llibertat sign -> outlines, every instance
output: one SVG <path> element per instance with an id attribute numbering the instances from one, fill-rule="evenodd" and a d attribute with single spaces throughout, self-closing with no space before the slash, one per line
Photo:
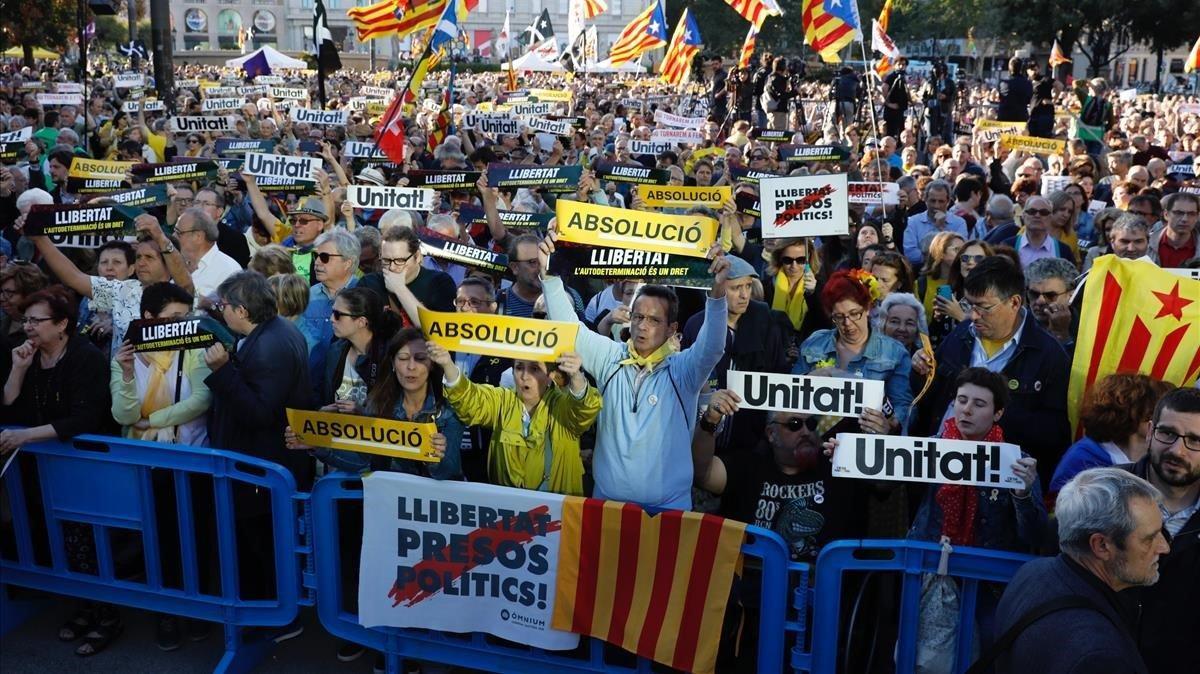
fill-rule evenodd
<path id="1" fill-rule="evenodd" d="M 843 174 L 767 178 L 760 182 L 760 194 L 762 213 L 762 230 L 764 238 L 788 238 L 833 235 L 845 235 L 849 233 L 847 176 Z"/>
<path id="2" fill-rule="evenodd" d="M 849 157 L 849 149 L 839 145 L 806 145 L 785 144 L 778 146 L 778 153 L 781 160 L 789 162 L 837 162 L 846 161 Z"/>
<path id="3" fill-rule="evenodd" d="M 718 220 L 700 215 L 672 215 L 648 211 L 638 211 L 561 199 L 556 204 L 557 226 L 560 238 L 565 241 L 589 245 L 627 248 L 705 258 L 717 236 Z"/>
<path id="4" fill-rule="evenodd" d="M 626 163 L 598 162 L 594 167 L 596 179 L 600 181 L 611 181 L 621 183 L 637 184 L 666 185 L 669 181 L 669 173 L 666 169 L 650 168 L 638 163 Z"/>
<path id="5" fill-rule="evenodd" d="M 582 165 L 552 166 L 540 166 L 520 164 L 490 163 L 487 168 L 488 187 L 497 188 L 511 188 L 534 187 L 543 188 L 551 192 L 571 192 L 576 190 L 582 175 Z"/>
<path id="6" fill-rule="evenodd" d="M 148 184 L 182 181 L 202 181 L 214 179 L 218 173 L 218 165 L 213 161 L 207 160 L 167 163 L 141 164 L 132 167 L 131 174 L 140 181 Z"/>
<path id="7" fill-rule="evenodd" d="M 659 252 L 619 248 L 562 245 L 556 249 L 555 256 L 569 260 L 576 276 L 610 281 L 615 280 L 641 280 L 655 284 L 710 289 L 714 278 L 709 271 L 710 262 L 706 259 Z"/>
<path id="8" fill-rule="evenodd" d="M 435 463 L 441 462 L 441 458 L 433 451 L 432 438 L 438 431 L 435 423 L 419 423 L 347 414 L 301 410 L 288 408 L 286 412 L 290 427 L 302 443 L 313 446 Z"/>
<path id="9" fill-rule="evenodd" d="M 227 138 L 220 138 L 215 141 L 215 152 L 221 156 L 243 155 L 249 152 L 270 153 L 276 148 L 276 141 L 272 139 L 250 140 Z"/>
<path id="10" fill-rule="evenodd" d="M 206 348 L 220 341 L 232 348 L 234 344 L 234 339 L 227 329 L 215 320 L 207 316 L 196 316 L 176 319 L 139 319 L 130 323 L 126 335 L 136 352 L 142 353 L 147 352 L 171 351 Z"/>
<path id="11" fill-rule="evenodd" d="M 123 205 L 146 209 L 158 206 L 163 206 L 169 203 L 166 185 L 147 185 L 124 191 L 105 195 L 104 199 Z"/>
<path id="12" fill-rule="evenodd" d="M 358 586 L 358 617 L 363 627 L 412 627 L 459 633 L 480 632 L 547 650 L 565 650 L 577 647 L 580 635 L 550 628 L 554 611 L 562 532 L 564 495 L 477 483 L 435 480 L 396 472 L 376 471 L 363 478 L 363 534 Z"/>
<path id="13" fill-rule="evenodd" d="M 574 350 L 580 323 L 543 320 L 502 315 L 429 311 L 421 307 L 419 313 L 422 329 L 427 339 L 450 351 L 512 358 L 521 360 L 554 361 L 562 354 Z"/>
<path id="14" fill-rule="evenodd" d="M 781 174 L 766 171 L 762 171 L 741 167 L 729 167 L 729 173 L 734 182 L 745 183 L 751 185 L 758 185 L 765 179 L 777 177 L 781 177 Z"/>
<path id="15" fill-rule="evenodd" d="M 474 189 L 483 172 L 477 171 L 447 171 L 425 170 L 413 170 L 408 173 L 409 187 L 427 187 L 438 191 L 453 190 L 465 190 Z"/>
<path id="16" fill-rule="evenodd" d="M 132 231 L 134 219 L 142 210 L 117 204 L 91 205 L 68 205 L 50 204 L 32 206 L 27 216 L 23 231 L 26 236 L 85 235 L 120 235 Z"/>
<path id="17" fill-rule="evenodd" d="M 865 409 L 882 410 L 885 396 L 884 382 L 870 379 L 811 376 L 729 370 L 727 374 L 728 387 L 742 400 L 739 408 L 801 413 L 816 415 L 859 418 Z"/>
<path id="18" fill-rule="evenodd" d="M 538 229 L 542 230 L 546 229 L 555 216 L 554 212 L 540 213 L 499 209 L 497 213 L 501 222 L 505 225 L 506 229 Z M 487 217 L 484 210 L 476 207 L 464 204 L 459 207 L 458 220 L 463 226 L 476 225 L 488 225 Z"/>
<path id="19" fill-rule="evenodd" d="M 423 254 L 457 263 L 469 267 L 484 270 L 493 273 L 504 273 L 508 271 L 508 260 L 507 255 L 469 244 L 443 238 L 434 234 L 426 228 L 418 228 L 416 232 L 421 242 L 421 250 Z"/>
<path id="20" fill-rule="evenodd" d="M 832 473 L 834 477 L 944 484 L 1013 489 L 1024 489 L 1024 481 L 1012 471 L 1012 466 L 1021 456 L 1020 447 L 1007 443 L 861 434 L 838 433 L 838 446 L 832 461 Z"/>
<path id="21" fill-rule="evenodd" d="M 126 173 L 134 166 L 134 162 L 96 160 L 80 157 L 74 157 L 68 171 L 67 191 L 76 194 L 105 194 L 123 189 L 130 186 L 125 182 Z"/>
<path id="22" fill-rule="evenodd" d="M 899 184 L 891 182 L 848 182 L 848 203 L 853 204 L 876 205 L 899 205 Z"/>

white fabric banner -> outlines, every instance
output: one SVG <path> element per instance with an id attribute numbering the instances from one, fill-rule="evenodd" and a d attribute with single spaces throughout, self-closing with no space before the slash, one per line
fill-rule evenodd
<path id="1" fill-rule="evenodd" d="M 551 650 L 567 650 L 578 646 L 579 634 L 550 629 L 555 596 L 563 495 L 474 483 L 439 481 L 400 473 L 376 472 L 364 478 L 364 521 L 359 590 L 359 615 L 362 626 L 414 627 L 460 633 L 483 632 L 524 644 Z"/>

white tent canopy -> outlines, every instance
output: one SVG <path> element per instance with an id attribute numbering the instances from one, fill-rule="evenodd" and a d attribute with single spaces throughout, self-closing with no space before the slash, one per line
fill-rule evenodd
<path id="1" fill-rule="evenodd" d="M 552 72 L 562 72 L 566 70 L 561 64 L 548 61 L 536 52 L 530 52 L 510 62 L 502 64 L 502 70 L 512 69 L 523 71 Z"/>
<path id="2" fill-rule="evenodd" d="M 635 61 L 628 61 L 618 66 L 613 66 L 610 59 L 606 59 L 586 67 L 586 72 L 595 73 L 632 73 L 641 74 L 646 72 L 646 68 L 640 65 Z"/>
<path id="3" fill-rule="evenodd" d="M 258 50 L 246 55 L 232 59 L 226 60 L 226 66 L 233 68 L 241 67 L 248 60 L 256 56 L 261 52 L 265 54 L 269 67 L 273 69 L 304 69 L 308 67 L 307 62 L 286 55 L 269 46 L 263 46 Z"/>

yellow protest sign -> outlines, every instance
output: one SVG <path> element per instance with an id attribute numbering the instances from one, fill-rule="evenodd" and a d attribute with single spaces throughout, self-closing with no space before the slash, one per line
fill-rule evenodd
<path id="1" fill-rule="evenodd" d="M 643 184 L 637 186 L 639 197 L 645 205 L 652 207 L 685 207 L 695 205 L 701 205 L 720 210 L 731 199 L 732 191 L 731 186 L 709 187 L 693 186 L 649 185 Z"/>
<path id="2" fill-rule="evenodd" d="M 1036 154 L 1061 154 L 1066 152 L 1066 141 L 1048 138 L 1010 134 L 1002 134 L 1000 138 L 1003 148 L 1011 150 L 1019 150 Z"/>
<path id="3" fill-rule="evenodd" d="M 347 414 L 301 410 L 288 408 L 286 412 L 289 425 L 302 443 L 314 446 L 436 463 L 442 459 L 433 453 L 432 438 L 438 431 L 435 423 L 417 423 Z"/>
<path id="4" fill-rule="evenodd" d="M 428 340 L 450 351 L 512 358 L 516 359 L 552 362 L 560 355 L 574 350 L 579 327 L 579 323 L 542 320 L 501 315 L 428 311 L 422 307 L 419 312 L 422 330 Z"/>
<path id="5" fill-rule="evenodd" d="M 529 97 L 535 97 L 540 101 L 569 102 L 573 99 L 573 92 L 569 90 L 543 89 L 531 89 L 529 92 Z"/>
<path id="6" fill-rule="evenodd" d="M 69 168 L 67 190 L 73 193 L 80 194 L 102 194 L 114 192 L 122 188 L 125 184 L 125 175 L 133 166 L 135 162 L 95 160 L 79 157 L 74 157 Z"/>
<path id="7" fill-rule="evenodd" d="M 705 257 L 716 237 L 719 225 L 717 219 L 696 215 L 671 215 L 654 212 L 636 211 L 562 199 L 558 199 L 556 207 L 557 226 L 560 240 L 588 245 L 633 249 L 682 255 L 692 257 Z"/>
<path id="8" fill-rule="evenodd" d="M 713 146 L 713 147 L 698 149 L 689 156 L 684 165 L 685 173 L 693 173 L 695 164 L 700 160 L 709 157 L 725 157 L 726 151 L 723 147 Z"/>

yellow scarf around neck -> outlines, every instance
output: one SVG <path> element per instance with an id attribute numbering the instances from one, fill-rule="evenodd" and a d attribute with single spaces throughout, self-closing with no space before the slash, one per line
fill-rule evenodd
<path id="1" fill-rule="evenodd" d="M 794 286 L 781 271 L 776 274 L 771 308 L 786 313 L 795 330 L 800 330 L 807 312 L 807 302 L 803 289 L 804 285 L 802 276 Z"/>
<path id="2" fill-rule="evenodd" d="M 641 367 L 648 367 L 652 369 L 676 351 L 675 345 L 673 340 L 669 338 L 661 346 L 649 355 L 644 357 L 637 354 L 632 339 L 627 341 L 628 353 L 628 357 L 618 363 L 621 365 L 632 364 Z"/>
<path id="3" fill-rule="evenodd" d="M 138 355 L 150 368 L 148 381 L 140 412 L 142 417 L 148 419 L 151 414 L 174 404 L 174 393 L 169 387 L 166 375 L 175 361 L 176 352 L 149 352 Z M 164 428 L 152 427 L 144 430 L 130 429 L 133 438 L 163 442 L 175 442 L 175 427 Z M 178 352 L 181 367 L 184 352 Z"/>

